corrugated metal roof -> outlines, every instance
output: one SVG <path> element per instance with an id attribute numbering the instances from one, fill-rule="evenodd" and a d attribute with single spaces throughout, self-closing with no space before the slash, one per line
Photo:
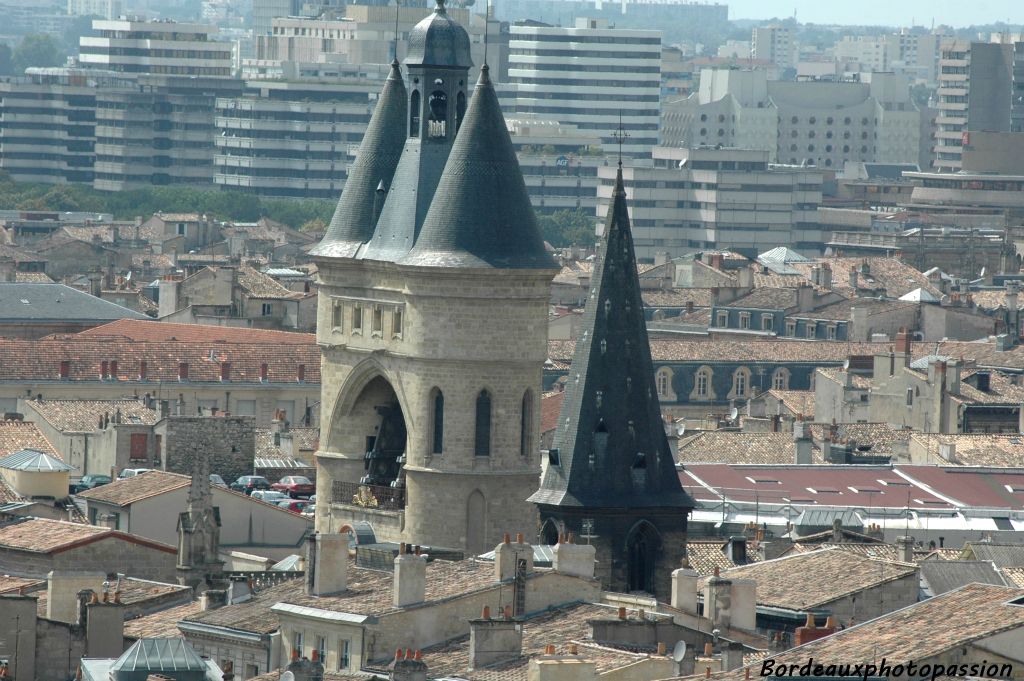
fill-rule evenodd
<path id="1" fill-rule="evenodd" d="M 258 457 L 254 459 L 254 468 L 312 468 L 313 466 L 300 460 L 292 458 L 278 458 Z"/>
<path id="2" fill-rule="evenodd" d="M 31 449 L 23 449 L 0 459 L 0 468 L 23 471 L 40 472 L 65 472 L 75 469 L 61 460 L 47 453 Z"/>

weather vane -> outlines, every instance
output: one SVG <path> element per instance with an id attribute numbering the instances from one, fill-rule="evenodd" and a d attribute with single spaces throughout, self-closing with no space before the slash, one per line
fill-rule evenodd
<path id="1" fill-rule="evenodd" d="M 618 147 L 618 164 L 620 168 L 622 164 L 622 146 L 626 139 L 630 137 L 630 136 L 624 127 L 622 121 L 622 114 L 620 109 L 619 114 L 619 124 L 617 129 L 612 134 L 613 138 L 617 141 Z"/>

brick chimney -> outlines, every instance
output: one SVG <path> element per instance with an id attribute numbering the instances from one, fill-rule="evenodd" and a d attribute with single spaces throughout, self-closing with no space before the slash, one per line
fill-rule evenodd
<path id="1" fill-rule="evenodd" d="M 348 535 L 343 533 L 330 534 L 317 532 L 310 536 L 307 542 L 306 573 L 305 591 L 308 595 L 319 596 L 341 593 L 347 589 L 348 550 Z"/>
<path id="2" fill-rule="evenodd" d="M 823 627 L 817 627 L 815 621 L 815 617 L 813 613 L 807 613 L 807 620 L 805 625 L 796 629 L 794 635 L 794 645 L 798 646 L 829 636 L 835 632 L 835 624 L 834 619 L 830 616 Z"/>
<path id="3" fill-rule="evenodd" d="M 388 665 L 389 675 L 389 681 L 427 681 L 428 667 L 422 659 L 422 653 L 418 650 L 414 652 L 407 648 L 403 655 L 403 650 L 397 649 L 394 660 Z"/>
<path id="4" fill-rule="evenodd" d="M 911 336 L 905 328 L 901 328 L 896 336 L 895 343 L 895 355 L 902 360 L 903 367 L 909 367 L 912 360 L 912 345 Z"/>

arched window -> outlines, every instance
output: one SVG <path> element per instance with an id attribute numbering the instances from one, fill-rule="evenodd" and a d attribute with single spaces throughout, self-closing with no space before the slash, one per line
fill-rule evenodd
<path id="1" fill-rule="evenodd" d="M 410 116 L 409 137 L 418 137 L 420 133 L 420 94 L 417 90 L 413 90 L 410 100 Z"/>
<path id="2" fill-rule="evenodd" d="M 431 428 L 430 437 L 430 454 L 443 454 L 444 430 L 444 397 L 442 392 L 438 388 L 434 388 L 430 402 L 430 407 L 431 411 L 429 424 Z"/>
<path id="3" fill-rule="evenodd" d="M 657 392 L 660 397 L 664 397 L 667 391 L 668 385 L 668 375 L 664 372 L 658 372 L 657 377 Z"/>
<path id="4" fill-rule="evenodd" d="M 733 384 L 729 396 L 731 398 L 740 398 L 747 397 L 750 391 L 750 379 L 751 373 L 749 369 L 745 367 L 740 367 L 733 374 Z"/>
<path id="5" fill-rule="evenodd" d="M 657 395 L 661 401 L 674 401 L 678 399 L 673 387 L 673 381 L 674 373 L 671 368 L 664 366 L 658 369 L 655 375 Z"/>
<path id="6" fill-rule="evenodd" d="M 460 129 L 466 110 L 466 98 L 465 93 L 459 92 L 457 96 L 456 111 L 456 133 Z"/>
<path id="7" fill-rule="evenodd" d="M 475 442 L 474 451 L 476 456 L 489 456 L 491 447 L 491 395 L 486 389 L 479 392 L 476 402 Z"/>
<path id="8" fill-rule="evenodd" d="M 712 370 L 708 367 L 702 367 L 695 373 L 695 381 L 693 394 L 691 398 L 701 400 L 713 399 L 711 386 L 712 376 Z"/>
<path id="9" fill-rule="evenodd" d="M 443 91 L 437 90 L 430 94 L 428 102 L 430 112 L 428 124 L 428 137 L 433 138 L 444 138 L 446 134 L 447 110 L 447 96 Z"/>
<path id="10" fill-rule="evenodd" d="M 790 372 L 784 368 L 777 368 L 772 375 L 772 388 L 778 390 L 788 390 L 789 384 Z"/>
<path id="11" fill-rule="evenodd" d="M 531 390 L 527 390 L 524 394 L 521 405 L 521 430 L 520 447 L 522 456 L 526 456 L 530 454 L 532 449 L 533 411 L 533 395 Z"/>

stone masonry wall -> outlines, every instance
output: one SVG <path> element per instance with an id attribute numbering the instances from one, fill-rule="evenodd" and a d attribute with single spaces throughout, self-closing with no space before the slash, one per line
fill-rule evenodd
<path id="1" fill-rule="evenodd" d="M 209 456 L 210 472 L 221 475 L 228 484 L 243 475 L 252 475 L 255 453 L 255 418 L 248 416 L 214 417 L 196 417 L 174 416 L 163 420 L 156 427 L 156 433 L 163 435 L 164 467 L 167 471 L 191 475 L 196 456 Z"/>

